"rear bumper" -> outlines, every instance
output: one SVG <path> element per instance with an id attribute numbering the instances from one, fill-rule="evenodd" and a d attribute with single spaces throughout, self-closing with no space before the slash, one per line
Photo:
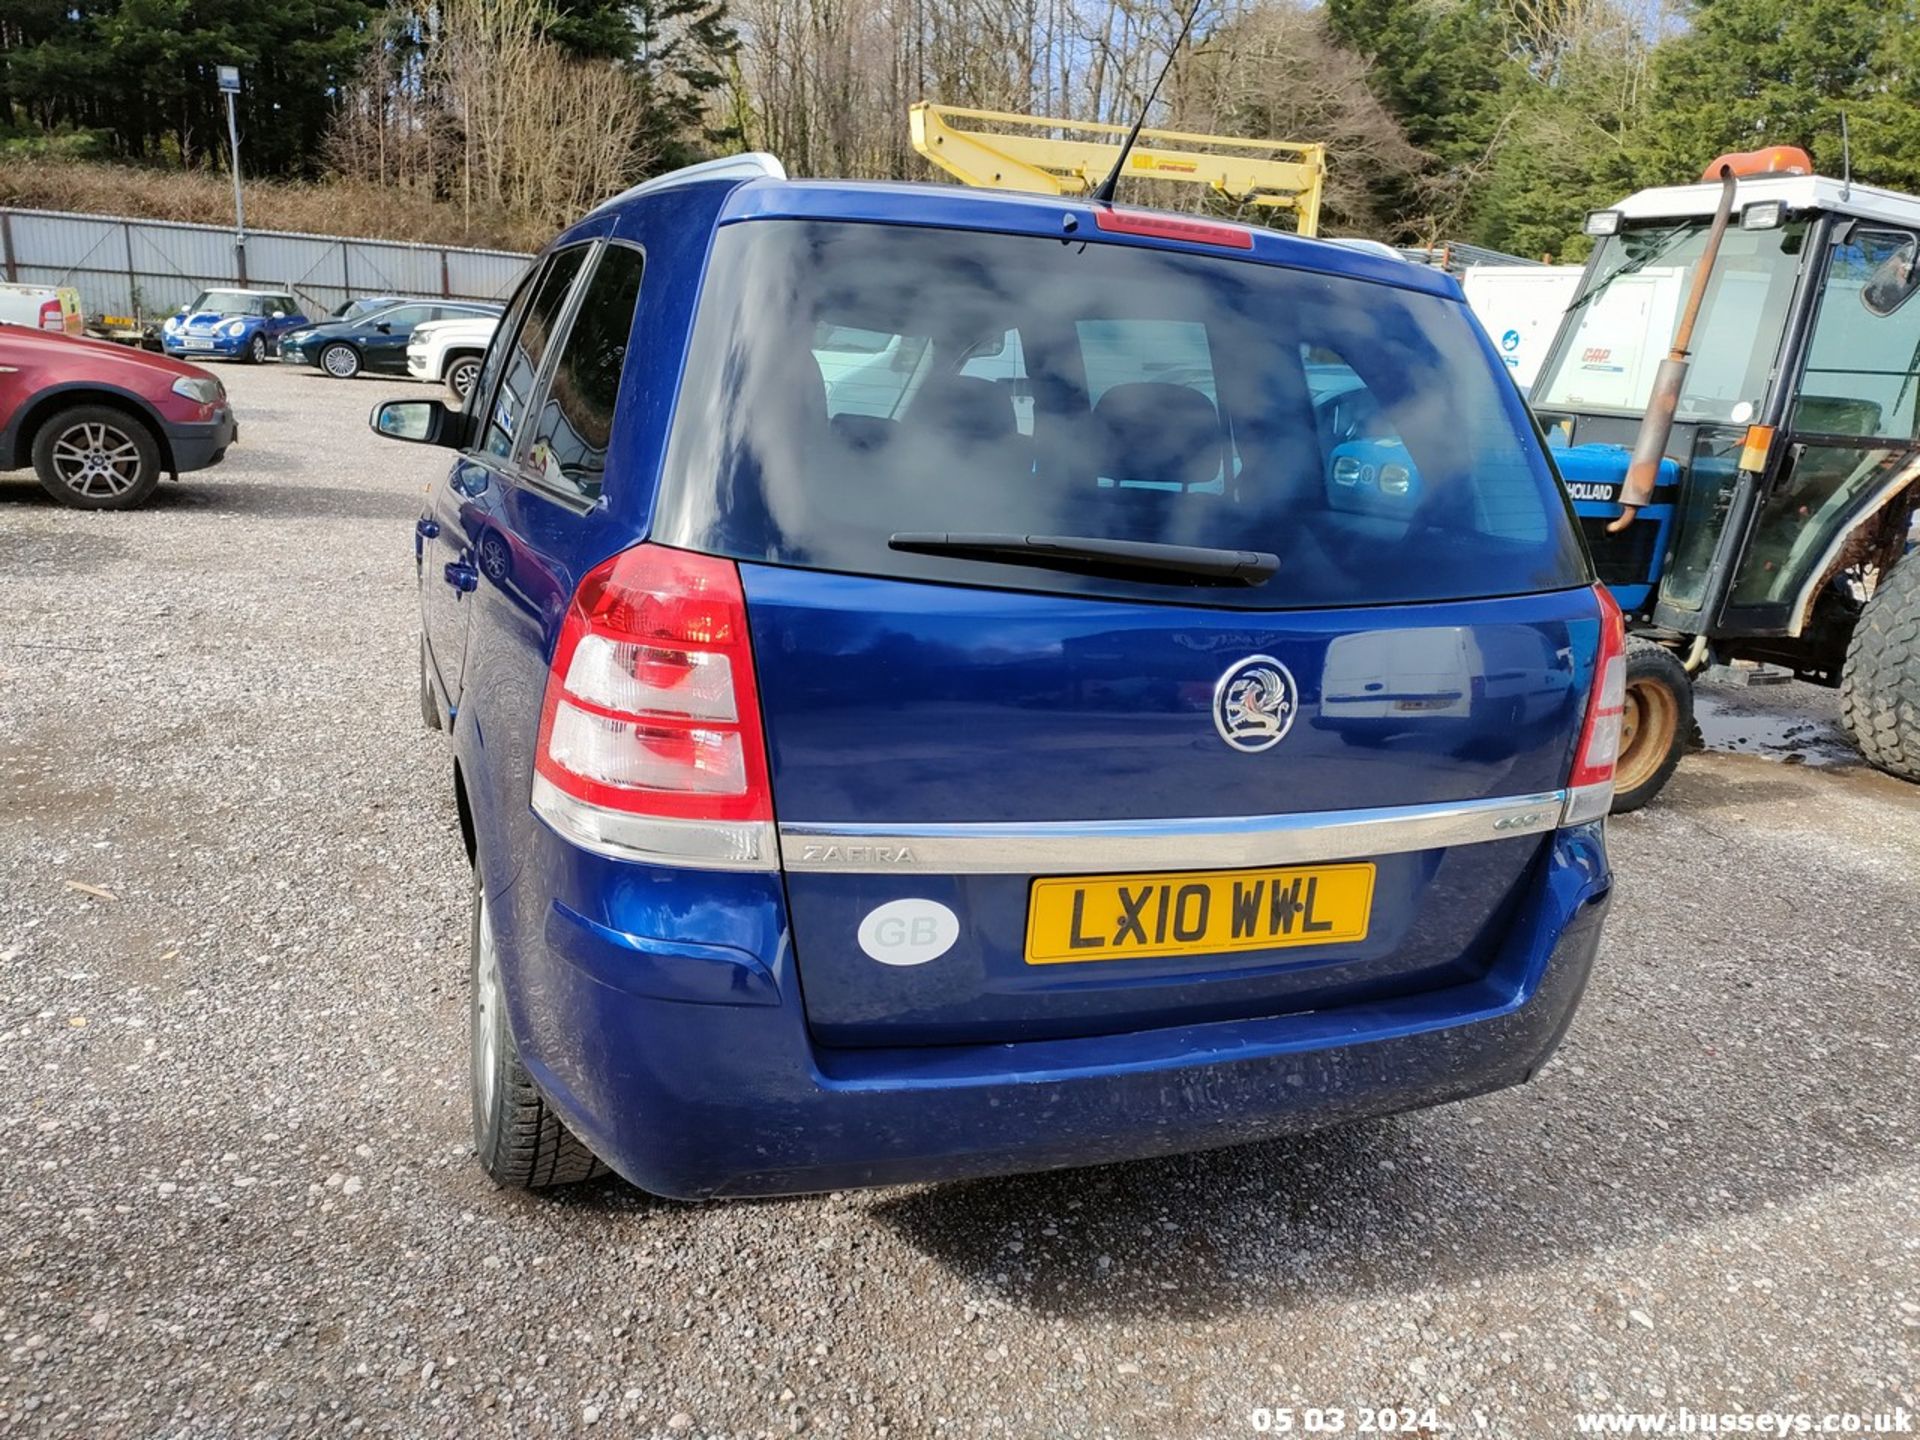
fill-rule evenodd
<path id="1" fill-rule="evenodd" d="M 611 1167 L 647 1191 L 680 1198 L 782 1194 L 1093 1164 L 1243 1143 L 1471 1096 L 1528 1080 L 1555 1049 L 1584 990 L 1612 885 L 1599 825 L 1561 829 L 1546 843 L 1538 880 L 1486 974 L 1469 984 L 1337 1010 L 1064 1040 L 863 1050 L 825 1050 L 810 1041 L 789 949 L 652 941 L 610 930 L 554 900 L 531 863 L 499 899 L 511 913 L 514 1026 L 535 1081 L 569 1124 Z M 573 853 L 573 880 L 608 862 Z"/>
<path id="2" fill-rule="evenodd" d="M 222 409 L 213 421 L 202 424 L 168 422 L 163 425 L 176 473 L 207 468 L 220 462 L 231 445 L 237 441 L 238 431 L 237 422 L 231 409 Z"/>

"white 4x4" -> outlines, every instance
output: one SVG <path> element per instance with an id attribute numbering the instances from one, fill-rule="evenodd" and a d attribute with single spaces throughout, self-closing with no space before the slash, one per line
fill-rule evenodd
<path id="1" fill-rule="evenodd" d="M 498 317 L 487 316 L 427 322 L 414 328 L 409 339 L 407 349 L 408 374 L 417 380 L 445 382 L 457 402 L 463 402 L 480 368 L 481 360 L 498 324 Z"/>

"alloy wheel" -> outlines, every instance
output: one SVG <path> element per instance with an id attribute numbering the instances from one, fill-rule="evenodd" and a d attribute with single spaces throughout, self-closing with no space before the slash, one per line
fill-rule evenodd
<path id="1" fill-rule="evenodd" d="M 327 348 L 320 357 L 322 366 L 333 378 L 352 378 L 359 371 L 359 361 L 350 348 L 343 345 L 335 345 Z"/>
<path id="2" fill-rule="evenodd" d="M 489 1115 L 493 1112 L 499 1064 L 499 1038 L 504 1019 L 500 1012 L 501 1000 L 498 959 L 486 893 L 482 888 L 477 907 L 470 1052 L 473 1094 L 477 1115 Z"/>
<path id="3" fill-rule="evenodd" d="M 141 457 L 133 438 L 110 423 L 86 422 L 72 426 L 55 438 L 52 448 L 52 465 L 61 482 L 76 494 L 96 498 L 117 497 L 130 491 L 140 479 Z"/>

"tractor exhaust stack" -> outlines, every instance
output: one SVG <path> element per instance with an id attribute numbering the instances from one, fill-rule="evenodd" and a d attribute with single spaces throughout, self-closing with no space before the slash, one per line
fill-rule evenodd
<path id="1" fill-rule="evenodd" d="M 1724 162 L 1717 168 L 1724 189 L 1669 352 L 1658 368 L 1645 414 L 1640 424 L 1621 494 L 1622 513 L 1607 526 L 1609 532 L 1621 532 L 1633 522 L 1640 507 L 1650 502 L 1688 373 L 1691 337 L 1732 213 L 1737 183 L 1733 166 Z"/>

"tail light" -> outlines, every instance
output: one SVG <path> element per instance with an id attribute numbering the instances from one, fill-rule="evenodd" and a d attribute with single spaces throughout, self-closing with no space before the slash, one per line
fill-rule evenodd
<path id="1" fill-rule="evenodd" d="M 736 565 L 730 561 L 644 543 L 613 556 L 582 578 L 562 624 L 547 682 L 534 766 L 533 809 L 557 830 L 586 848 L 618 858 L 702 868 L 777 869 L 766 753 L 743 595 Z"/>
<path id="2" fill-rule="evenodd" d="M 62 332 L 66 327 L 60 303 L 57 299 L 41 303 L 39 311 L 38 327 L 44 331 Z"/>
<path id="3" fill-rule="evenodd" d="M 1626 639 L 1622 612 L 1605 586 L 1594 587 L 1603 611 L 1593 686 L 1568 788 L 1562 824 L 1581 823 L 1603 818 L 1611 807 L 1626 697 Z"/>
<path id="4" fill-rule="evenodd" d="M 1095 212 L 1095 226 L 1102 231 L 1252 250 L 1254 243 L 1252 230 L 1244 226 L 1171 216 L 1150 212 L 1104 207 Z"/>

